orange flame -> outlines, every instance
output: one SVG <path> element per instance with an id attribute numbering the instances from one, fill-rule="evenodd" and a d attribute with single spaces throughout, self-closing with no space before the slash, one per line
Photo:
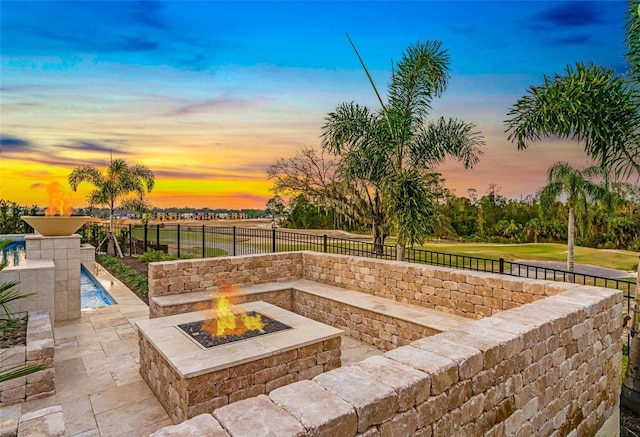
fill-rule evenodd
<path id="1" fill-rule="evenodd" d="M 232 290 L 232 285 L 225 285 L 221 291 L 213 294 L 212 302 L 218 302 L 214 307 L 205 311 L 205 319 L 200 330 L 208 333 L 213 337 L 225 337 L 231 335 L 240 336 L 249 331 L 257 330 L 261 330 L 264 325 L 261 319 L 260 315 L 251 316 L 245 312 L 237 314 L 232 311 L 233 305 L 226 295 Z"/>
<path id="2" fill-rule="evenodd" d="M 68 216 L 72 215 L 72 208 L 68 200 L 64 199 L 65 195 L 65 189 L 59 182 L 52 182 L 47 186 L 47 190 L 49 197 L 49 205 L 45 212 L 45 216 Z"/>

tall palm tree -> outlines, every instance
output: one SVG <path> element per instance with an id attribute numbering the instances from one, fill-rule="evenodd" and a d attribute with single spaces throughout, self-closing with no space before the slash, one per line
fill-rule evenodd
<path id="1" fill-rule="evenodd" d="M 542 136 L 555 135 L 582 141 L 587 155 L 596 161 L 602 169 L 622 178 L 630 178 L 635 172 L 640 178 L 640 0 L 629 0 L 628 5 L 626 31 L 627 56 L 629 71 L 626 76 L 618 75 L 611 69 L 590 64 L 586 66 L 577 64 L 575 69 L 568 67 L 566 74 L 550 78 L 545 76 L 543 85 L 530 87 L 529 94 L 519 99 L 508 114 L 509 118 L 506 122 L 510 140 L 516 142 L 519 149 L 524 149 L 532 142 L 540 140 Z M 622 389 L 622 404 L 640 414 L 640 353 L 630 354 L 629 365 Z M 640 333 L 640 276 L 636 288 L 635 311 L 632 323 L 633 332 Z M 630 345 L 630 350 L 640 351 L 640 334 L 635 334 Z"/>
<path id="2" fill-rule="evenodd" d="M 88 182 L 96 188 L 88 194 L 87 199 L 90 205 L 107 205 L 110 210 L 110 236 L 113 235 L 114 210 L 115 210 L 117 200 L 134 192 L 137 196 L 136 202 L 140 202 L 146 192 L 151 192 L 155 181 L 153 173 L 148 167 L 138 164 L 131 165 L 121 159 L 111 159 L 110 164 L 105 174 L 95 167 L 89 165 L 75 168 L 68 177 L 68 182 L 74 192 L 82 182 Z"/>
<path id="3" fill-rule="evenodd" d="M 323 131 L 323 147 L 341 158 L 339 172 L 345 180 L 365 182 L 371 195 L 382 199 L 384 212 L 394 225 L 397 235 L 397 258 L 403 261 L 405 246 L 409 244 L 422 243 L 430 231 L 436 210 L 432 202 L 426 179 L 433 167 L 441 163 L 449 156 L 456 158 L 468 169 L 478 162 L 484 140 L 474 124 L 451 118 L 427 119 L 433 98 L 440 96 L 447 88 L 450 57 L 439 41 L 419 42 L 409 47 L 393 70 L 388 88 L 387 102 L 383 101 L 364 63 L 353 42 L 349 40 L 372 86 L 381 108 L 374 111 L 354 103 L 343 103 L 326 116 Z"/>
<path id="4" fill-rule="evenodd" d="M 602 172 L 596 167 L 590 167 L 584 170 L 572 168 L 567 162 L 557 162 L 548 169 L 547 179 L 548 184 L 540 192 L 541 206 L 544 210 L 559 197 L 566 197 L 566 205 L 568 209 L 568 231 L 567 271 L 574 272 L 574 253 L 576 220 L 576 216 L 579 222 L 583 222 L 587 218 L 588 206 L 589 201 L 603 198 L 607 190 L 601 185 L 593 182 L 589 179 L 598 176 Z"/>

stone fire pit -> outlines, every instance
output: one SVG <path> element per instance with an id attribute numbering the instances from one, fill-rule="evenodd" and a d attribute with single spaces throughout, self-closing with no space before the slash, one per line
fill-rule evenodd
<path id="1" fill-rule="evenodd" d="M 235 401 L 267 393 L 279 387 L 301 380 L 310 379 L 326 371 L 340 367 L 340 352 L 342 331 L 269 304 L 259 301 L 234 307 L 233 312 L 254 311 L 285 324 L 292 328 L 210 348 L 204 348 L 180 329 L 177 325 L 205 320 L 205 313 L 195 312 L 137 322 L 140 348 L 140 372 L 173 421 L 177 423 Z"/>

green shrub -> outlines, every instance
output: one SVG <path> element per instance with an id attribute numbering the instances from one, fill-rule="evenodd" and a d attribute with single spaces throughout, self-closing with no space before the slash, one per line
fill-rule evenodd
<path id="1" fill-rule="evenodd" d="M 129 288 L 137 294 L 146 298 L 148 295 L 148 278 L 143 276 L 138 272 L 125 264 L 117 258 L 109 255 L 100 255 L 98 258 L 98 262 L 120 279 Z"/>
<path id="2" fill-rule="evenodd" d="M 172 255 L 165 254 L 162 250 L 155 250 L 151 248 L 148 248 L 147 251 L 138 258 L 139 261 L 144 263 L 165 261 L 176 260 L 180 258 Z"/>

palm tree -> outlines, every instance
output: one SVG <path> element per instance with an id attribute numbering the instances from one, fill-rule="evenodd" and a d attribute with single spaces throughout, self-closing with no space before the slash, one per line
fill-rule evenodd
<path id="1" fill-rule="evenodd" d="M 139 164 L 131 165 L 121 159 L 112 159 L 105 175 L 95 167 L 89 165 L 75 168 L 68 177 L 68 181 L 73 191 L 76 191 L 81 182 L 88 182 L 96 187 L 88 195 L 88 201 L 90 205 L 107 205 L 110 210 L 110 221 L 109 236 L 113 237 L 114 210 L 118 199 L 135 192 L 139 198 L 135 201 L 140 202 L 146 192 L 151 192 L 154 185 L 154 175 L 148 167 Z"/>
<path id="2" fill-rule="evenodd" d="M 520 150 L 528 147 L 528 143 L 540 140 L 541 136 L 555 135 L 584 142 L 585 151 L 589 157 L 597 161 L 599 166 L 608 173 L 612 171 L 617 176 L 628 179 L 633 173 L 640 174 L 640 0 L 630 0 L 628 4 L 626 29 L 627 57 L 630 72 L 625 76 L 618 75 L 611 69 L 590 64 L 586 66 L 577 63 L 576 69 L 568 67 L 565 75 L 555 75 L 552 79 L 545 76 L 543 85 L 530 87 L 528 95 L 520 98 L 508 114 L 510 118 L 506 122 L 510 140 L 516 142 Z M 629 365 L 622 389 L 621 403 L 640 414 L 640 353 L 631 354 Z M 640 332 L 640 276 L 636 288 L 635 311 L 632 323 L 633 332 Z M 636 334 L 630 345 L 630 350 L 640 351 L 640 335 Z"/>
<path id="3" fill-rule="evenodd" d="M 567 271 L 574 272 L 574 253 L 576 217 L 581 224 L 587 218 L 588 206 L 589 201 L 604 198 L 606 191 L 605 187 L 593 182 L 589 179 L 597 176 L 602 172 L 596 167 L 592 167 L 582 170 L 573 168 L 566 162 L 557 162 L 548 169 L 547 179 L 548 183 L 542 190 L 540 196 L 542 210 L 547 209 L 551 203 L 561 196 L 566 196 L 566 205 L 568 209 L 568 223 L 567 232 L 568 238 Z"/>
<path id="4" fill-rule="evenodd" d="M 372 111 L 355 103 L 343 103 L 326 116 L 323 131 L 323 147 L 341 158 L 338 172 L 347 181 L 360 181 L 365 183 L 371 196 L 382 199 L 383 213 L 389 217 L 395 228 L 397 236 L 397 258 L 403 261 L 406 244 L 422 243 L 430 231 L 436 211 L 426 181 L 434 166 L 440 164 L 449 156 L 456 158 L 468 169 L 479 161 L 480 148 L 484 143 L 483 137 L 475 130 L 475 125 L 451 118 L 427 119 L 433 99 L 444 92 L 448 83 L 449 55 L 438 41 L 419 42 L 409 47 L 393 70 L 386 104 L 382 99 L 368 71 L 353 42 L 349 39 L 380 103 L 380 110 Z"/>
<path id="5" fill-rule="evenodd" d="M 640 96 L 638 88 L 629 83 L 625 76 L 617 75 L 613 69 L 592 64 L 577 63 L 575 67 L 568 66 L 564 75 L 545 76 L 543 85 L 530 87 L 527 95 L 518 100 L 508 114 L 509 118 L 506 122 L 509 140 L 517 144 L 518 149 L 526 149 L 530 144 L 548 136 L 555 136 L 582 142 L 586 153 L 604 170 L 622 178 L 626 178 L 635 173 L 640 174 L 640 114 L 637 109 Z"/>

